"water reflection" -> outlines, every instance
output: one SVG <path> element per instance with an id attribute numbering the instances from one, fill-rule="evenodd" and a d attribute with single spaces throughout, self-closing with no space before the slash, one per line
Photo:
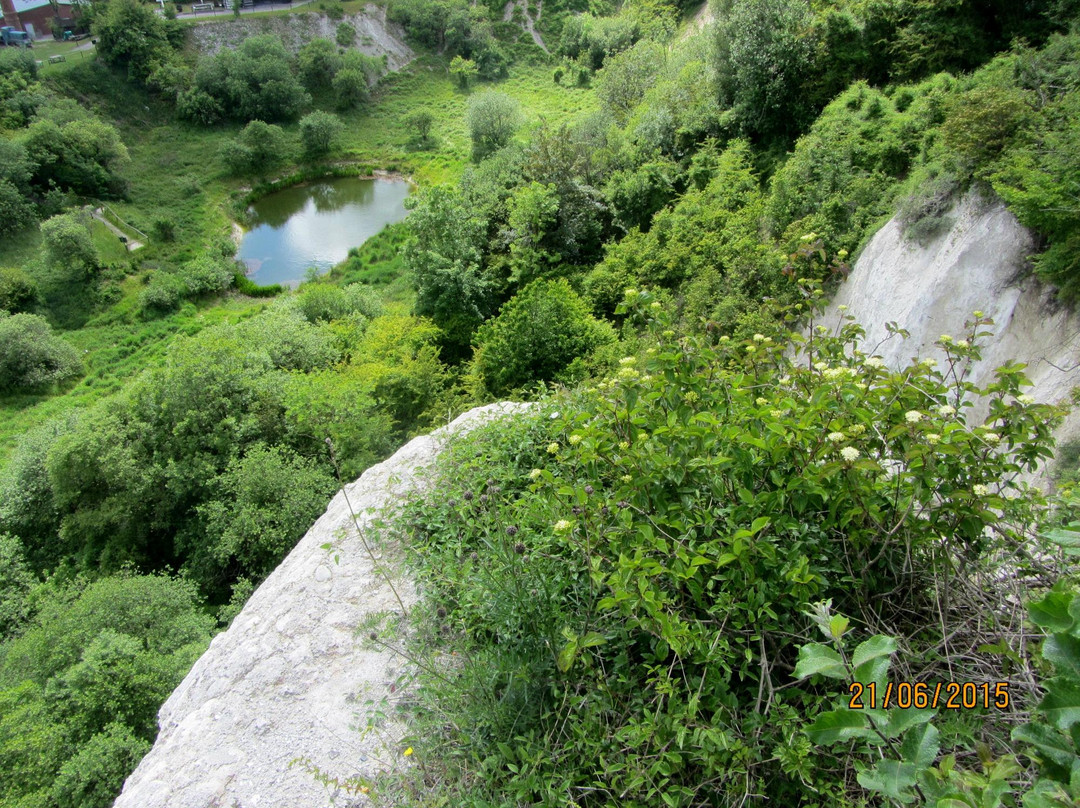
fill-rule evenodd
<path id="1" fill-rule="evenodd" d="M 361 244 L 389 223 L 399 221 L 405 217 L 404 201 L 409 192 L 408 183 L 396 180 L 335 178 L 293 187 L 264 197 L 252 206 L 251 216 L 252 228 L 244 236 L 237 256 L 248 266 L 250 277 L 259 284 L 281 283 L 294 286 L 302 280 L 308 267 L 314 266 L 324 271 L 345 258 L 350 248 Z"/>

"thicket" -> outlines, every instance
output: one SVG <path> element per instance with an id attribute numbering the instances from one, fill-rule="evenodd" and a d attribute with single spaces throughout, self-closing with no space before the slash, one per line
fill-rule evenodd
<path id="1" fill-rule="evenodd" d="M 1006 365 L 985 391 L 961 381 L 989 322 L 976 315 L 965 334 L 940 340 L 949 360 L 941 368 L 927 359 L 894 372 L 860 346 L 858 326 L 828 324 L 802 337 L 779 326 L 743 340 L 678 333 L 665 306 L 646 292 L 627 290 L 623 313 L 648 332 L 609 380 L 546 402 L 535 416 L 464 442 L 453 452 L 433 496 L 411 506 L 399 522 L 427 599 L 420 625 L 427 660 L 433 648 L 453 647 L 456 659 L 423 670 L 416 749 L 423 776 L 464 805 L 508 798 L 535 804 L 702 805 L 767 799 L 788 804 L 838 804 L 861 800 L 846 752 L 817 745 L 842 685 L 818 679 L 798 648 L 812 640 L 819 601 L 854 619 L 831 627 L 897 636 L 904 650 L 898 679 L 928 681 L 989 679 L 1005 657 L 1011 660 L 1012 713 L 955 722 L 941 735 L 967 760 L 974 742 L 987 744 L 984 760 L 1007 754 L 1011 717 L 1035 705 L 1017 595 L 1025 586 L 1048 587 L 1061 571 L 1052 544 L 1036 538 L 1044 501 L 1019 476 L 1049 456 L 1058 411 L 1025 398 L 1021 369 Z M 967 805 L 987 792 L 975 772 L 953 778 L 949 795 Z M 856 680 L 875 680 L 890 647 L 855 654 Z M 876 787 L 860 774 L 864 786 L 904 803 L 906 780 Z M 896 717 L 894 737 L 933 716 L 927 712 Z M 985 589 L 1007 572 L 1010 598 L 987 597 Z M 870 731 L 830 736 L 877 749 Z M 989 409 L 985 421 L 967 417 L 977 400 Z M 990 646 L 1004 655 L 985 662 L 973 650 Z M 847 711 L 861 726 L 879 716 Z M 815 300 L 814 284 L 791 279 Z M 796 259 L 805 267 L 819 245 Z"/>

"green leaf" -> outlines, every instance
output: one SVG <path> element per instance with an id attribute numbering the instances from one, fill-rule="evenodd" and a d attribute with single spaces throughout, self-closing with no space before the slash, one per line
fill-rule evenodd
<path id="1" fill-rule="evenodd" d="M 1067 673 L 1073 676 L 1080 676 L 1080 639 L 1068 634 L 1056 633 L 1047 638 L 1043 645 L 1041 653 L 1044 659 L 1054 664 L 1056 672 L 1060 674 Z"/>
<path id="2" fill-rule="evenodd" d="M 1047 593 L 1043 598 L 1028 605 L 1029 618 L 1038 626 L 1053 632 L 1066 632 L 1074 625 L 1074 618 L 1070 613 L 1069 607 L 1073 598 L 1073 594 L 1055 588 Z"/>
<path id="3" fill-rule="evenodd" d="M 1071 556 L 1080 555 L 1080 532 L 1061 528 L 1048 531 L 1042 535 L 1050 541 L 1062 548 L 1065 554 Z"/>
<path id="4" fill-rule="evenodd" d="M 831 637 L 835 640 L 840 640 L 846 632 L 850 623 L 849 619 L 842 615 L 835 615 L 830 618 L 829 625 L 829 632 Z"/>
<path id="5" fill-rule="evenodd" d="M 887 656 L 896 652 L 897 646 L 894 638 L 884 635 L 875 635 L 859 645 L 855 650 L 852 659 L 852 665 L 857 668 L 869 661 L 882 656 Z"/>
<path id="6" fill-rule="evenodd" d="M 891 657 L 885 656 L 871 659 L 853 670 L 853 680 L 866 684 L 873 682 L 878 685 L 878 698 L 883 699 L 884 697 L 889 668 L 891 663 Z"/>
<path id="7" fill-rule="evenodd" d="M 573 664 L 578 652 L 578 642 L 576 637 L 569 641 L 559 653 L 556 660 L 558 669 L 563 673 L 567 673 Z"/>
<path id="8" fill-rule="evenodd" d="M 883 734 L 890 738 L 896 737 L 902 734 L 910 728 L 917 725 L 926 723 L 934 718 L 937 710 L 929 709 L 917 709 L 913 708 L 905 709 L 894 708 L 890 711 L 888 723 L 882 729 Z"/>
<path id="9" fill-rule="evenodd" d="M 750 530 L 750 535 L 755 535 L 771 523 L 770 517 L 764 516 L 758 518 L 753 521 Z"/>
<path id="10" fill-rule="evenodd" d="M 867 725 L 866 717 L 861 712 L 844 709 L 822 713 L 804 732 L 811 742 L 820 745 L 828 745 L 841 741 L 857 738 L 873 737 L 873 732 Z"/>
<path id="11" fill-rule="evenodd" d="M 923 723 L 911 729 L 905 736 L 900 748 L 900 753 L 905 763 L 911 763 L 918 769 L 924 769 L 932 766 L 938 755 L 940 746 L 939 741 L 940 733 L 932 723 Z"/>
<path id="12" fill-rule="evenodd" d="M 1043 683 L 1048 692 L 1039 705 L 1038 710 L 1045 714 L 1049 723 L 1062 730 L 1067 730 L 1074 724 L 1080 721 L 1080 683 L 1068 677 L 1056 676 Z"/>
<path id="13" fill-rule="evenodd" d="M 883 760 L 875 768 L 862 772 L 857 775 L 858 782 L 865 788 L 874 791 L 901 802 L 908 803 L 914 799 L 914 794 L 909 790 L 915 785 L 916 777 L 916 770 L 912 764 L 891 760 Z"/>
<path id="14" fill-rule="evenodd" d="M 798 661 L 793 675 L 800 680 L 814 674 L 820 674 L 829 678 L 838 679 L 846 679 L 847 671 L 838 652 L 822 644 L 812 643 L 800 647 Z"/>
<path id="15" fill-rule="evenodd" d="M 607 640 L 604 635 L 594 631 L 591 631 L 584 636 L 580 641 L 580 647 L 585 648 L 598 646 L 604 644 Z"/>
<path id="16" fill-rule="evenodd" d="M 1039 758 L 1051 761 L 1066 768 L 1070 768 L 1077 757 L 1069 738 L 1042 723 L 1031 723 L 1016 728 L 1011 735 L 1012 741 L 1033 745 Z"/>

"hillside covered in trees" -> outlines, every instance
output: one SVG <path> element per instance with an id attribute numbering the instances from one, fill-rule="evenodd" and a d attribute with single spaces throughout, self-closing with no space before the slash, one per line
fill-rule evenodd
<path id="1" fill-rule="evenodd" d="M 1031 267 L 1070 306 L 1080 294 L 1080 32 L 1073 0 L 717 0 L 707 9 L 660 0 L 524 3 L 388 0 L 384 13 L 417 54 L 396 72 L 352 24 L 359 0 L 321 0 L 297 11 L 331 20 L 334 36 L 290 43 L 269 32 L 212 53 L 196 47 L 195 18 L 172 4 L 95 0 L 80 10 L 97 44 L 39 43 L 35 52 L 0 47 L 0 807 L 108 806 L 156 734 L 155 711 L 200 653 L 323 510 L 334 490 L 405 440 L 476 404 L 507 397 L 540 401 L 536 415 L 462 444 L 437 498 L 412 504 L 402 529 L 427 605 L 407 633 L 413 654 L 451 647 L 468 661 L 452 671 L 428 671 L 416 713 L 418 765 L 403 779 L 363 786 L 388 799 L 451 805 L 811 805 L 1068 806 L 1077 800 L 1080 657 L 1070 463 L 1053 498 L 1025 486 L 1023 475 L 1053 458 L 1058 408 L 1026 396 L 1018 367 L 978 390 L 962 375 L 995 325 L 974 312 L 967 333 L 941 336 L 949 364 L 884 368 L 850 323 L 823 335 L 806 326 L 876 229 L 899 210 L 914 241 L 942 232 L 952 202 L 971 188 L 1001 199 L 1040 242 Z M 414 179 L 409 215 L 294 289 L 255 285 L 235 258 L 234 223 L 247 224 L 250 204 L 273 190 L 325 176 L 370 176 L 375 169 Z M 849 706 L 850 685 L 973 684 L 967 709 Z M 981 398 L 989 418 L 969 420 L 969 405 Z"/>

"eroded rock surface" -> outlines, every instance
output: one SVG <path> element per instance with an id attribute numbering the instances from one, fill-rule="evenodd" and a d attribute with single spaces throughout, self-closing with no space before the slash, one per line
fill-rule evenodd
<path id="1" fill-rule="evenodd" d="M 279 567 L 261 585 L 226 631 L 219 634 L 159 712 L 159 735 L 153 748 L 128 779 L 116 808 L 316 808 L 352 805 L 355 798 L 332 784 L 319 783 L 312 770 L 326 774 L 325 780 L 371 777 L 403 764 L 400 740 L 406 729 L 393 712 L 402 691 L 394 685 L 408 663 L 398 655 L 365 642 L 356 632 L 380 614 L 401 612 L 396 596 L 367 553 L 341 492 Z M 521 411 L 526 405 L 502 403 L 474 409 L 433 434 L 413 440 L 386 461 L 369 469 L 346 490 L 362 531 L 372 521 L 372 510 L 385 508 L 425 485 L 425 475 L 449 437 L 471 430 L 484 421 Z M 396 574 L 390 577 L 407 607 L 416 599 L 409 582 Z M 394 551 L 374 549 L 379 565 L 395 566 Z"/>
<path id="2" fill-rule="evenodd" d="M 1032 236 L 999 201 L 988 201 L 973 193 L 966 196 L 948 215 L 952 223 L 947 232 L 921 246 L 905 238 L 900 220 L 894 218 L 874 236 L 830 304 L 821 322 L 833 327 L 838 321 L 842 304 L 867 331 L 862 350 L 882 357 L 892 368 L 908 364 L 912 357 L 932 358 L 944 363 L 945 353 L 933 344 L 945 333 L 957 339 L 966 337 L 964 324 L 977 309 L 994 319 L 993 336 L 982 341 L 982 360 L 971 365 L 968 379 L 981 387 L 992 381 L 994 370 L 1009 360 L 1026 364 L 1025 372 L 1034 385 L 1024 391 L 1046 404 L 1066 401 L 1072 388 L 1080 384 L 1080 316 L 1057 302 L 1051 289 L 1031 275 L 1027 259 L 1035 250 Z M 1080 435 L 1080 413 L 1073 413 L 1058 432 L 1060 440 Z M 891 321 L 910 332 L 910 339 L 890 338 L 885 325 Z M 986 408 L 973 408 L 971 416 L 977 422 L 986 416 Z"/>
<path id="3" fill-rule="evenodd" d="M 215 54 L 223 49 L 236 49 L 244 39 L 261 34 L 275 34 L 280 36 L 286 48 L 295 53 L 305 44 L 319 37 L 335 41 L 337 27 L 342 22 L 348 22 L 358 32 L 354 48 L 370 56 L 381 57 L 386 54 L 388 70 L 396 71 L 412 60 L 416 54 L 404 43 L 404 32 L 396 25 L 388 21 L 385 7 L 368 4 L 362 13 L 347 15 L 341 20 L 333 20 L 324 15 L 301 8 L 295 14 L 248 19 L 209 22 L 192 26 L 191 34 L 195 47 L 204 54 Z"/>

